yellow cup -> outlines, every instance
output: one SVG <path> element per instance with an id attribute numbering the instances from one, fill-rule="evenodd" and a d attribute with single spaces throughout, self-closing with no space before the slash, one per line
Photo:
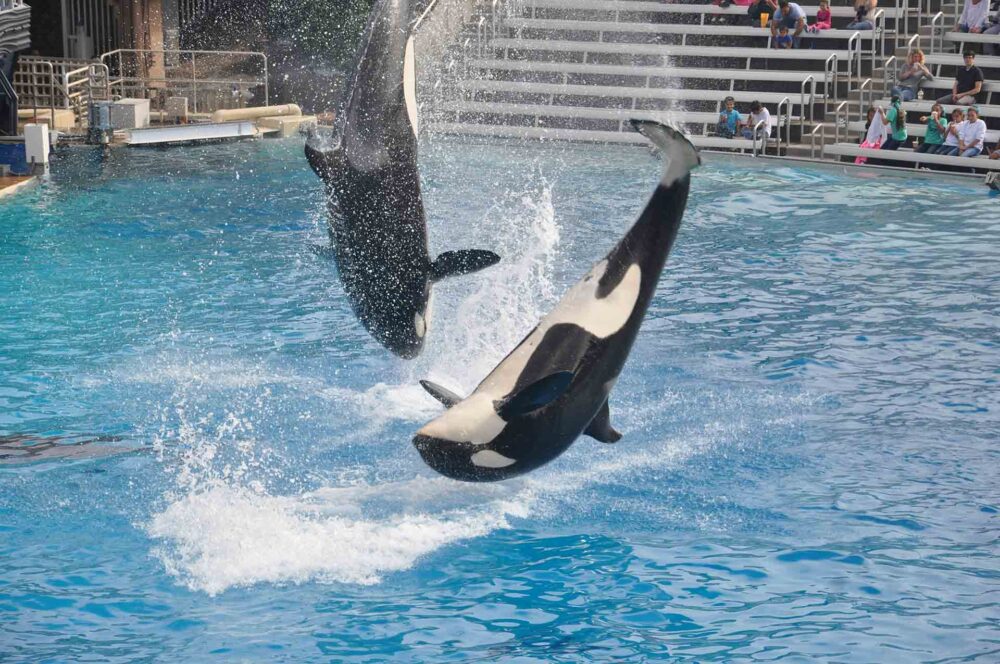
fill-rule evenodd
<path id="1" fill-rule="evenodd" d="M 770 16 L 770 13 L 760 13 L 760 24 L 761 28 L 767 27 Z"/>

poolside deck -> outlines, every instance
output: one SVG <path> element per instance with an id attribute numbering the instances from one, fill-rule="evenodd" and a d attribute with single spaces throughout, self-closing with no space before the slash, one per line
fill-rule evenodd
<path id="1" fill-rule="evenodd" d="M 13 194 L 18 191 L 31 185 L 36 178 L 33 176 L 0 176 L 0 199 Z"/>

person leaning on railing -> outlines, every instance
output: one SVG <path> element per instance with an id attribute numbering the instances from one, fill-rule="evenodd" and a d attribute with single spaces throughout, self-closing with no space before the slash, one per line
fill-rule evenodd
<path id="1" fill-rule="evenodd" d="M 975 104 L 982 89 L 984 78 L 982 70 L 975 66 L 975 53 L 967 50 L 964 54 L 964 66 L 957 69 L 955 81 L 952 88 L 952 92 L 937 99 L 937 103 L 948 104 L 957 104 L 968 105 Z"/>
<path id="2" fill-rule="evenodd" d="M 779 0 L 778 10 L 778 14 L 772 18 L 771 25 L 772 46 L 776 48 L 780 48 L 777 43 L 777 36 L 779 28 L 783 26 L 790 30 L 794 29 L 792 36 L 794 48 L 799 48 L 802 33 L 805 29 L 806 25 L 806 15 L 801 6 L 788 0 Z"/>

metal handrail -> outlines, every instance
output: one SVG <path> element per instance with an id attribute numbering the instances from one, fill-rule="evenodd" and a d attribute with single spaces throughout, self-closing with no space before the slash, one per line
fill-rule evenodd
<path id="1" fill-rule="evenodd" d="M 778 134 L 778 150 L 780 155 L 781 141 L 780 142 L 781 125 L 781 118 L 782 120 L 781 109 L 782 105 L 785 105 L 786 109 L 785 121 L 786 137 L 786 143 L 790 145 L 791 124 L 791 119 L 792 115 L 791 111 L 792 105 L 789 97 L 785 96 L 778 103 L 776 107 L 779 121 Z"/>
<path id="2" fill-rule="evenodd" d="M 846 108 L 848 104 L 847 99 L 839 104 L 835 109 L 835 142 L 840 143 L 840 133 L 841 123 L 840 116 L 842 111 L 846 112 Z"/>
<path id="3" fill-rule="evenodd" d="M 831 54 L 824 62 L 824 75 L 829 74 L 832 79 L 833 89 L 833 98 L 837 99 L 839 95 L 838 89 L 839 85 L 839 73 L 837 65 L 837 58 L 836 54 Z M 827 96 L 829 96 L 829 91 L 827 91 Z"/>
<path id="4" fill-rule="evenodd" d="M 930 25 L 930 49 L 932 53 L 938 51 L 935 47 L 935 37 L 940 35 L 940 44 L 939 48 L 943 49 L 944 29 L 944 12 L 939 11 L 931 18 Z M 936 28 L 935 25 L 940 22 L 941 25 Z"/>
<path id="5" fill-rule="evenodd" d="M 802 102 L 803 112 L 800 118 L 800 128 L 804 133 L 804 126 L 806 90 L 806 86 L 807 82 L 811 82 L 811 89 L 809 107 L 809 116 L 810 122 L 814 120 L 815 93 L 816 89 L 816 82 L 814 76 L 808 75 L 802 82 L 800 91 Z"/>
<path id="6" fill-rule="evenodd" d="M 819 124 L 814 126 L 814 127 L 810 133 L 810 154 L 811 158 L 815 158 L 816 140 L 816 134 L 823 129 L 823 125 Z"/>
<path id="7" fill-rule="evenodd" d="M 113 81 L 109 79 L 109 89 L 113 89 L 117 85 L 123 87 L 126 82 L 156 82 L 186 84 L 190 83 L 192 87 L 193 109 L 197 113 L 197 87 L 199 83 L 206 84 L 205 79 L 198 79 L 196 65 L 196 55 L 223 56 L 247 56 L 258 57 L 262 60 L 263 72 L 260 81 L 263 85 L 264 91 L 264 106 L 269 105 L 268 58 L 266 53 L 254 51 L 224 51 L 177 49 L 116 49 L 100 55 L 100 63 L 111 70 L 108 59 L 117 55 L 120 65 L 122 61 L 122 56 L 126 54 L 141 54 L 190 56 L 192 77 L 188 79 L 140 77 L 128 77 L 120 75 Z M 220 83 L 258 83 L 256 77 L 251 81 L 235 79 Z"/>
<path id="8" fill-rule="evenodd" d="M 859 103 L 863 105 L 864 99 L 864 90 L 866 86 L 869 88 L 869 106 L 873 103 L 874 99 L 874 93 L 872 87 L 872 78 L 868 78 L 862 82 L 858 89 L 859 95 Z"/>
<path id="9" fill-rule="evenodd" d="M 891 63 L 895 62 L 897 58 L 894 54 L 888 58 L 883 64 L 883 71 L 882 92 L 883 96 L 886 96 L 890 89 L 888 84 L 889 76 L 889 68 Z"/>

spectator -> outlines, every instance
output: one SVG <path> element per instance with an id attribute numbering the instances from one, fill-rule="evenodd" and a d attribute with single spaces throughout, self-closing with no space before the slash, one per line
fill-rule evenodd
<path id="1" fill-rule="evenodd" d="M 924 64 L 924 54 L 919 48 L 909 53 L 906 64 L 901 67 L 897 76 L 897 83 L 891 90 L 891 95 L 900 97 L 903 102 L 910 101 L 916 98 L 918 89 L 923 79 L 933 80 L 933 76 L 930 71 Z"/>
<path id="2" fill-rule="evenodd" d="M 958 127 L 958 146 L 948 153 L 952 156 L 971 157 L 978 157 L 984 148 L 984 140 L 987 130 L 985 122 L 978 117 L 978 107 L 970 106 L 966 114 L 967 120 Z"/>
<path id="3" fill-rule="evenodd" d="M 779 0 L 779 14 L 771 20 L 771 30 L 772 42 L 775 48 L 779 48 L 776 38 L 779 27 L 783 25 L 790 30 L 794 29 L 792 36 L 794 47 L 798 48 L 801 38 L 801 34 L 806 26 L 805 12 L 798 4 L 787 0 Z"/>
<path id="4" fill-rule="evenodd" d="M 751 139 L 755 138 L 754 131 L 758 124 L 762 124 L 756 131 L 756 137 L 762 139 L 765 144 L 771 133 L 771 117 L 767 108 L 762 105 L 758 100 L 751 103 L 751 112 L 747 122 L 742 131 L 744 138 Z"/>
<path id="5" fill-rule="evenodd" d="M 927 123 L 927 127 L 924 140 L 915 152 L 922 153 L 935 154 L 939 148 L 943 145 L 945 135 L 948 129 L 944 116 L 943 107 L 939 104 L 935 103 L 932 107 L 930 116 L 921 116 L 920 121 Z"/>
<path id="6" fill-rule="evenodd" d="M 891 97 L 891 104 L 888 113 L 881 107 L 878 108 L 878 117 L 875 121 L 881 121 L 886 127 L 890 135 L 883 143 L 880 150 L 897 150 L 908 138 L 905 120 L 905 113 L 901 108 L 901 99 L 897 96 Z"/>
<path id="7" fill-rule="evenodd" d="M 983 34 L 1000 35 L 1000 6 L 999 4 L 997 10 L 990 20 L 990 25 L 983 30 Z M 997 55 L 998 48 L 996 44 L 988 43 L 983 43 L 983 54 L 992 56 Z"/>
<path id="8" fill-rule="evenodd" d="M 725 138 L 732 138 L 736 135 L 740 121 L 740 113 L 734 109 L 734 98 L 731 96 L 727 96 L 724 101 L 725 105 L 725 109 L 720 114 L 717 129 L 717 136 Z"/>
<path id="9" fill-rule="evenodd" d="M 998 143 L 994 150 L 990 153 L 989 158 L 992 160 L 996 160 L 1000 159 L 1000 143 Z"/>
<path id="10" fill-rule="evenodd" d="M 966 0 L 963 11 L 959 19 L 956 30 L 965 33 L 981 33 L 988 25 L 989 0 Z"/>
<path id="11" fill-rule="evenodd" d="M 946 156 L 952 153 L 953 148 L 957 154 L 958 140 L 958 133 L 960 128 L 964 123 L 964 112 L 959 108 L 952 110 L 951 121 L 948 125 L 946 132 L 944 143 L 932 153 Z"/>
<path id="12" fill-rule="evenodd" d="M 885 125 L 877 118 L 877 109 L 874 107 L 870 107 L 867 114 L 866 133 L 866 137 L 861 143 L 859 147 L 864 148 L 879 149 L 887 137 Z M 855 161 L 856 164 L 863 164 L 867 162 L 867 158 L 858 156 Z"/>
<path id="13" fill-rule="evenodd" d="M 829 4 L 828 0 L 821 0 L 819 4 L 819 8 L 816 14 L 816 21 L 806 29 L 811 32 L 818 32 L 821 30 L 831 29 L 832 14 L 829 8 Z"/>
<path id="14" fill-rule="evenodd" d="M 778 11 L 777 0 L 753 0 L 748 9 L 748 14 L 753 24 L 760 24 L 763 28 L 765 24 L 761 17 L 765 14 L 771 17 L 776 16 Z"/>
<path id="15" fill-rule="evenodd" d="M 969 105 L 974 104 L 978 101 L 977 97 L 981 91 L 984 78 L 982 70 L 975 66 L 975 53 L 967 50 L 964 54 L 964 67 L 959 67 L 956 73 L 956 78 L 952 88 L 952 92 L 937 99 L 937 103 L 948 104 L 958 104 Z"/>
<path id="16" fill-rule="evenodd" d="M 781 49 L 791 49 L 793 45 L 793 40 L 792 36 L 788 34 L 788 28 L 786 25 L 782 25 L 779 29 L 779 34 L 775 41 L 775 47 Z"/>
<path id="17" fill-rule="evenodd" d="M 856 0 L 855 9 L 855 20 L 848 24 L 846 28 L 852 30 L 870 30 L 874 29 L 874 23 L 869 19 L 869 15 L 874 13 L 877 6 L 877 0 Z"/>

